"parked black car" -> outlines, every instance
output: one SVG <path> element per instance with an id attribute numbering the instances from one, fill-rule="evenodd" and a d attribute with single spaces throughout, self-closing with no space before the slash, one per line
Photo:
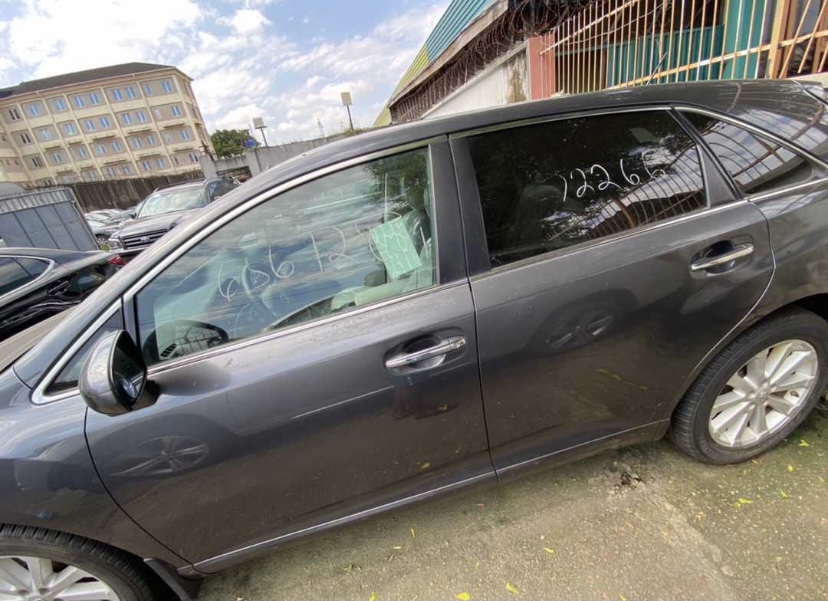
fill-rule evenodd
<path id="1" fill-rule="evenodd" d="M 26 248 L 1 248 L 0 253 L 0 341 L 43 320 L 78 304 L 116 272 L 124 264 L 120 256 L 102 252 L 89 252 Z"/>
<path id="2" fill-rule="evenodd" d="M 111 235 L 108 241 L 110 248 L 126 256 L 137 254 L 149 246 L 198 210 L 235 188 L 238 184 L 227 178 L 215 178 L 173 185 L 157 189 L 140 203 L 136 212 L 131 215 L 132 219 L 126 222 Z"/>
<path id="3" fill-rule="evenodd" d="M 204 210 L 140 256 L 23 355 L 33 336 L 8 351 L 0 381 L 0 589 L 53 599 L 94 590 L 102 598 L 134 601 L 192 595 L 195 579 L 296 539 L 403 505 L 475 484 L 506 480 L 519 472 L 666 435 L 696 459 L 721 464 L 743 461 L 768 450 L 799 426 L 817 402 L 828 380 L 828 112 L 821 88 L 793 82 L 756 81 L 654 86 L 515 105 L 380 130 L 339 141 L 277 166 Z"/>

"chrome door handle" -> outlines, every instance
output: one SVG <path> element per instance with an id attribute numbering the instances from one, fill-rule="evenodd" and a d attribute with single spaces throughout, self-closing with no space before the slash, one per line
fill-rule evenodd
<path id="1" fill-rule="evenodd" d="M 754 253 L 754 246 L 750 243 L 743 243 L 745 244 L 736 245 L 733 250 L 713 257 L 707 257 L 691 263 L 690 269 L 695 272 L 714 268 L 728 263 L 735 260 L 749 256 Z"/>
<path id="2" fill-rule="evenodd" d="M 433 358 L 448 354 L 449 353 L 464 348 L 466 344 L 466 340 L 463 336 L 449 337 L 432 347 L 406 354 L 397 355 L 386 360 L 385 364 L 388 369 L 396 369 L 408 366 Z"/>

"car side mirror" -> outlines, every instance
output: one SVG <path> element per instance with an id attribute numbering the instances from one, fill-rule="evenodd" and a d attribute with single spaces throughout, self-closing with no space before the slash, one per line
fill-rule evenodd
<path id="1" fill-rule="evenodd" d="M 137 216 L 137 212 L 133 210 L 129 212 L 129 216 L 131 219 L 135 219 Z"/>
<path id="2" fill-rule="evenodd" d="M 82 397 L 90 408 L 97 412 L 108 415 L 118 415 L 153 404 L 157 398 L 156 386 L 147 379 L 147 368 L 140 350 L 127 332 L 121 330 L 104 336 L 94 348 L 84 365 L 79 378 L 79 390 Z"/>

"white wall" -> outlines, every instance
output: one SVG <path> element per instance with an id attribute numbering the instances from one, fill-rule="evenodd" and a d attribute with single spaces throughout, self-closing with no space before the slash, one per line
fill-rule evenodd
<path id="1" fill-rule="evenodd" d="M 522 46 L 473 78 L 462 87 L 454 92 L 439 104 L 424 114 L 424 118 L 432 118 L 525 100 L 529 99 L 529 84 L 527 62 L 525 47 Z"/>

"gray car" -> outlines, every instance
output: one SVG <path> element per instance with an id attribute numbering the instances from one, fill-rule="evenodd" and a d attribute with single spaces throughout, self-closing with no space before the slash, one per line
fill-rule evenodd
<path id="1" fill-rule="evenodd" d="M 339 141 L 279 165 L 208 206 L 143 253 L 47 333 L 26 331 L 5 347 L 0 394 L 0 597 L 11 599 L 103 599 L 127 601 L 194 597 L 199 578 L 290 542 L 406 504 L 614 448 L 670 436 L 680 449 L 699 460 L 720 464 L 744 461 L 771 449 L 805 420 L 825 388 L 828 369 L 828 111 L 821 89 L 792 82 L 755 81 L 654 86 L 521 104 L 385 129 Z"/>

